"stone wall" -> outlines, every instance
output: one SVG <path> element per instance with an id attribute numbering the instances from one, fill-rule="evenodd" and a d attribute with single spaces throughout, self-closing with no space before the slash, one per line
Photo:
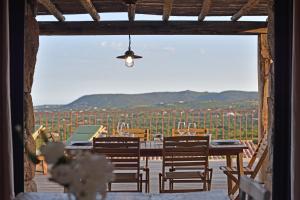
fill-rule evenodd
<path id="1" fill-rule="evenodd" d="M 35 142 L 31 135 L 34 129 L 34 115 L 32 99 L 31 94 L 31 90 L 33 82 L 33 78 L 35 67 L 36 61 L 36 57 L 39 45 L 39 29 L 38 24 L 35 18 L 36 14 L 37 2 L 34 0 L 26 0 L 25 21 L 25 37 L 24 68 L 24 120 L 25 118 L 24 127 L 24 140 L 27 151 L 36 152 Z M 28 192 L 31 191 L 33 192 L 37 190 L 36 184 L 33 180 L 35 173 L 35 164 L 30 161 L 26 155 L 24 157 L 24 174 L 25 186 L 24 190 Z"/>
<path id="2" fill-rule="evenodd" d="M 275 47 L 274 18 L 274 2 L 273 0 L 269 0 L 268 7 L 268 13 L 269 11 L 268 20 L 268 34 L 267 36 L 268 40 L 269 54 L 270 52 L 271 61 L 268 75 L 269 83 L 268 89 L 269 91 L 269 96 L 267 101 L 268 107 L 268 130 L 267 128 L 268 135 L 269 149 L 267 158 L 266 175 L 265 180 L 266 186 L 271 192 L 272 190 L 272 186 L 273 156 L 273 147 L 274 125 L 274 95 L 275 91 L 274 84 L 274 73 Z"/>

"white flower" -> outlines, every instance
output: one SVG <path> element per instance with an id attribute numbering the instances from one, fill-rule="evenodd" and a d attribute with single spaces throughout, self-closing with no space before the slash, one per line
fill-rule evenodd
<path id="1" fill-rule="evenodd" d="M 59 142 L 49 142 L 46 146 L 42 146 L 41 148 L 41 152 L 45 157 L 47 163 L 52 164 L 56 163 L 58 160 L 60 158 L 64 156 L 64 144 Z"/>
<path id="2" fill-rule="evenodd" d="M 59 158 L 64 157 L 64 144 L 54 142 L 56 143 L 50 143 L 45 146 L 41 149 L 42 154 L 44 154 L 47 162 L 50 163 L 55 164 L 51 170 L 52 180 L 60 184 L 68 187 L 70 193 L 73 193 L 78 199 L 83 200 L 95 200 L 98 191 L 101 195 L 103 200 L 106 196 L 106 185 L 108 182 L 113 180 L 113 167 L 111 163 L 107 161 L 106 157 L 102 155 L 92 154 L 89 152 L 75 152 L 77 153 L 71 157 L 75 158 L 70 162 L 62 163 L 64 162 L 57 162 Z"/>
<path id="3" fill-rule="evenodd" d="M 51 169 L 51 173 L 53 180 L 58 183 L 64 185 L 72 183 L 74 178 L 74 174 L 71 172 L 73 172 L 70 165 L 62 164 L 61 165 L 55 166 L 55 167 Z"/>

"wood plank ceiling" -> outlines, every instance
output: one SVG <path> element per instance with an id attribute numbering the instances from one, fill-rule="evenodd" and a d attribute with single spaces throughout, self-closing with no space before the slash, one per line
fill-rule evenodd
<path id="1" fill-rule="evenodd" d="M 207 16 L 231 16 L 232 23 L 239 20 L 243 16 L 268 16 L 268 0 L 38 0 L 38 15 L 52 15 L 60 22 L 66 21 L 64 15 L 69 14 L 89 14 L 94 21 L 100 21 L 100 13 L 128 12 L 128 22 L 134 22 L 135 14 L 139 14 L 162 15 L 162 22 L 167 22 L 171 16 L 193 16 L 198 17 L 198 21 L 203 23 L 208 21 L 204 21 Z M 50 24 L 52 28 L 55 28 L 52 23 L 43 23 L 39 23 L 43 26 L 44 30 L 50 28 L 46 26 Z M 263 28 L 257 24 L 252 28 Z M 251 30 L 252 23 L 249 23 Z M 133 4 L 128 4 L 129 1 Z M 197 21 L 193 22 L 197 24 Z M 65 25 L 67 29 L 69 27 Z"/>
<path id="2" fill-rule="evenodd" d="M 268 0 L 137 0 L 135 8 L 135 13 L 142 14 L 163 15 L 163 19 L 165 20 L 170 16 L 199 16 L 199 20 L 203 20 L 205 16 L 233 16 L 231 20 L 237 20 L 241 16 L 245 15 L 254 16 L 267 16 L 267 8 Z M 38 9 L 38 15 L 54 15 L 58 20 L 63 21 L 60 15 L 63 14 L 90 14 L 94 20 L 98 21 L 100 17 L 97 13 L 118 12 L 128 12 L 128 7 L 123 0 L 39 0 Z M 61 14 L 54 14 L 59 13 Z"/>

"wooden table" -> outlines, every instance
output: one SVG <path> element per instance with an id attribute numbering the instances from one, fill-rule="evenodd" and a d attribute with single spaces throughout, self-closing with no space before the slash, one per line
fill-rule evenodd
<path id="1" fill-rule="evenodd" d="M 139 193 L 121 192 L 120 193 L 112 192 L 108 193 L 107 196 L 106 200 L 229 200 L 228 196 L 222 191 L 220 190 L 213 190 L 215 191 L 206 192 L 202 192 L 180 193 L 176 193 L 168 194 L 164 193 L 160 194 Z M 18 195 L 15 199 L 16 200 L 69 200 L 68 195 L 65 193 L 35 193 L 31 192 L 33 193 L 22 193 Z M 99 200 L 101 199 L 100 196 L 96 199 Z M 76 200 L 73 198 L 69 199 L 72 200 Z"/>
<path id="2" fill-rule="evenodd" d="M 236 163 L 238 174 L 238 180 L 240 176 L 244 174 L 243 167 L 243 150 L 248 148 L 247 146 L 243 144 L 233 145 L 217 145 L 213 144 L 213 140 L 209 148 L 209 155 L 212 156 L 226 156 L 226 163 L 227 167 L 232 167 L 232 158 L 236 156 Z M 150 141 L 152 142 L 141 142 L 140 152 L 140 156 L 148 158 L 149 157 L 161 157 L 162 155 L 163 150 L 163 146 L 161 142 L 156 142 Z M 78 150 L 91 150 L 92 148 L 92 143 L 87 143 L 83 145 L 85 146 L 68 146 L 65 148 L 67 151 Z M 234 187 L 232 182 L 227 176 L 228 190 L 228 195 L 233 194 L 237 191 L 237 187 Z"/>

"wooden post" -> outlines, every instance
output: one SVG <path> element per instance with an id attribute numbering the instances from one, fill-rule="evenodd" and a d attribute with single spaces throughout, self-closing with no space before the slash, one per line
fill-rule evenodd
<path id="1" fill-rule="evenodd" d="M 54 129 L 54 113 L 52 111 L 51 116 L 51 131 L 55 130 Z"/>
<path id="2" fill-rule="evenodd" d="M 245 127 L 246 131 L 246 140 L 248 140 L 248 114 L 246 111 L 246 122 L 245 126 L 247 127 Z"/>
<path id="3" fill-rule="evenodd" d="M 212 114 L 211 110 L 209 114 L 210 116 L 210 131 L 212 131 Z"/>
<path id="4" fill-rule="evenodd" d="M 224 120 L 224 112 L 222 112 L 222 139 L 224 139 L 225 135 L 224 122 L 225 118 Z"/>
<path id="5" fill-rule="evenodd" d="M 79 116 L 78 118 L 78 112 L 76 112 L 76 128 L 78 128 L 78 122 L 79 118 L 78 120 Z"/>
<path id="6" fill-rule="evenodd" d="M 162 125 L 161 130 L 162 135 L 164 135 L 164 111 L 162 111 L 161 124 Z"/>
<path id="7" fill-rule="evenodd" d="M 236 139 L 236 112 L 234 112 L 234 139 Z"/>
<path id="8" fill-rule="evenodd" d="M 69 132 L 70 130 L 70 136 L 72 133 L 72 112 L 69 112 L 69 121 L 70 127 Z"/>
<path id="9" fill-rule="evenodd" d="M 149 128 L 150 134 L 151 136 L 152 130 L 152 114 L 150 111 L 149 115 L 149 119 L 150 117 L 149 122 Z"/>
<path id="10" fill-rule="evenodd" d="M 242 118 L 243 116 L 241 112 L 240 119 L 240 141 L 242 138 Z"/>
<path id="11" fill-rule="evenodd" d="M 201 112 L 199 110 L 198 117 L 199 117 L 198 120 L 198 127 L 201 128 Z"/>
<path id="12" fill-rule="evenodd" d="M 46 112 L 45 124 L 46 128 L 47 130 L 48 128 L 48 114 L 50 113 Z"/>
<path id="13" fill-rule="evenodd" d="M 189 120 L 189 111 L 187 109 L 185 112 L 185 116 L 186 126 L 188 126 Z"/>
<path id="14" fill-rule="evenodd" d="M 58 112 L 57 117 L 57 132 L 60 133 L 60 112 Z"/>
<path id="15" fill-rule="evenodd" d="M 167 132 L 167 136 L 170 136 L 170 124 L 171 112 L 169 112 L 168 115 L 168 123 L 167 121 L 168 127 Z"/>
<path id="16" fill-rule="evenodd" d="M 271 77 L 274 75 L 270 74 L 271 72 L 271 63 L 272 65 L 271 57 L 268 44 L 268 38 L 267 34 L 260 34 L 258 37 L 258 85 L 259 99 L 258 124 L 258 139 L 260 139 L 261 138 L 263 134 L 267 134 L 268 133 L 270 129 L 269 124 L 270 121 L 269 117 L 269 113 L 272 112 L 269 107 L 271 95 L 271 91 L 270 90 L 272 82 Z M 259 176 L 259 177 L 262 181 L 266 180 L 267 164 L 262 165 L 261 173 L 262 172 Z"/>
<path id="17" fill-rule="evenodd" d="M 254 115 L 252 111 L 251 120 L 251 125 L 252 123 L 251 128 L 251 140 L 253 140 L 254 130 L 254 118 L 253 120 L 254 116 Z"/>
<path id="18" fill-rule="evenodd" d="M 177 113 L 175 109 L 175 112 L 173 116 L 172 115 L 173 121 L 173 127 L 171 128 L 175 129 L 176 127 L 176 119 Z M 172 113 L 173 115 L 174 110 Z"/>
<path id="19" fill-rule="evenodd" d="M 208 113 L 204 112 L 204 130 L 206 127 L 206 114 Z"/>
<path id="20" fill-rule="evenodd" d="M 230 114 L 227 113 L 227 117 L 228 131 L 228 139 L 230 139 L 230 134 L 231 136 L 230 130 L 231 126 L 230 128 Z"/>
<path id="21" fill-rule="evenodd" d="M 259 88 L 258 86 L 259 98 L 259 117 L 258 115 L 259 121 L 259 131 L 258 135 L 259 139 L 261 138 L 262 134 L 266 133 L 268 129 L 268 99 L 270 96 L 270 90 L 269 92 L 270 84 L 270 80 L 269 75 L 271 62 L 270 53 L 269 55 L 267 36 L 266 34 L 262 34 L 258 36 L 258 82 Z"/>

